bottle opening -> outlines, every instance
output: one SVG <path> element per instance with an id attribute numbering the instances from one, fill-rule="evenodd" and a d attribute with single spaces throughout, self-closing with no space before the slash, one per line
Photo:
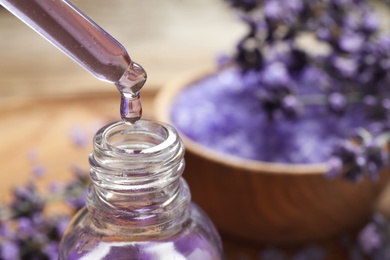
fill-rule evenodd
<path id="1" fill-rule="evenodd" d="M 94 142 L 100 149 L 98 150 L 106 150 L 120 155 L 145 154 L 151 154 L 166 150 L 173 145 L 178 142 L 178 136 L 175 130 L 171 126 L 152 121 L 144 120 L 139 120 L 136 124 L 130 125 L 123 122 L 123 121 L 108 125 L 97 132 Z"/>

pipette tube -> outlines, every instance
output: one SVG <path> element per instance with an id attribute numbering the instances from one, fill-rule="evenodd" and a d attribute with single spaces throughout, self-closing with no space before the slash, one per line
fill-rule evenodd
<path id="1" fill-rule="evenodd" d="M 96 77 L 102 80 L 114 83 L 119 81 L 132 62 L 127 52 L 123 46 L 99 26 L 74 6 L 70 3 L 64 0 L 0 0 L 0 4 L 37 32 Z"/>

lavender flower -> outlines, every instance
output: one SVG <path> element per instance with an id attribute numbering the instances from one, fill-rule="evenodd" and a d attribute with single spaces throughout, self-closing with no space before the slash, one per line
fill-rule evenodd
<path id="1" fill-rule="evenodd" d="M 390 260 L 390 249 L 389 245 L 390 241 L 390 234 L 389 229 L 390 225 L 390 221 L 381 214 L 377 213 L 373 215 L 371 220 L 360 232 L 358 238 L 358 244 L 362 251 L 373 260 Z"/>
<path id="2" fill-rule="evenodd" d="M 75 165 L 70 168 L 74 177 L 67 183 L 51 183 L 48 189 L 49 194 L 44 193 L 37 188 L 38 181 L 46 173 L 46 169 L 43 165 L 39 164 L 39 152 L 35 149 L 30 149 L 27 154 L 27 159 L 32 163 L 31 180 L 24 185 L 15 187 L 11 193 L 11 200 L 6 204 L 0 204 L 0 260 L 36 259 L 49 260 L 58 260 L 58 249 L 59 243 L 66 229 L 73 214 L 85 205 L 86 190 L 89 183 L 89 177 L 88 172 Z M 86 144 L 86 133 L 78 127 L 73 127 L 70 133 L 71 140 L 78 148 Z M 68 205 L 68 213 L 54 214 L 50 212 L 52 202 L 61 202 Z"/>
<path id="3" fill-rule="evenodd" d="M 274 120 L 282 115 L 289 119 L 296 119 L 305 115 L 305 105 L 320 105 L 327 106 L 330 116 L 336 115 L 341 119 L 349 109 L 354 109 L 356 104 L 365 104 L 364 117 L 371 124 L 360 125 L 369 131 L 370 137 L 358 142 L 356 138 L 350 138 L 336 143 L 329 160 L 330 166 L 328 177 L 340 175 L 355 182 L 360 180 L 365 175 L 376 181 L 378 173 L 387 163 L 387 155 L 383 148 L 389 137 L 385 133 L 390 131 L 390 55 L 390 36 L 382 34 L 379 27 L 379 17 L 368 0 L 294 0 L 290 1 L 274 0 L 225 0 L 233 7 L 240 10 L 242 21 L 248 25 L 248 31 L 239 42 L 234 58 L 237 66 L 244 73 L 254 72 L 259 75 L 255 94 L 269 120 Z M 316 47 L 302 47 L 299 40 L 303 34 L 315 35 L 317 43 L 328 47 L 325 53 L 308 52 L 307 49 Z M 316 74 L 309 82 L 308 77 L 310 73 Z M 320 95 L 324 98 L 311 98 Z"/>
<path id="4" fill-rule="evenodd" d="M 334 112 L 335 113 L 342 114 L 345 110 L 347 105 L 347 101 L 345 96 L 337 92 L 333 92 L 328 95 L 328 104 L 330 111 Z"/>
<path id="5" fill-rule="evenodd" d="M 42 197 L 40 195 L 35 184 L 30 182 L 24 187 L 16 187 L 13 191 L 13 195 L 14 199 L 11 203 L 11 207 L 13 211 L 15 217 L 29 217 L 38 212 L 42 211 L 44 206 L 44 202 Z"/>
<path id="6" fill-rule="evenodd" d="M 308 64 L 314 64 L 328 73 L 337 72 L 341 73 L 339 80 L 344 80 L 341 76 L 346 73 L 347 78 L 352 79 L 366 70 L 370 70 L 368 66 L 357 69 L 357 63 L 362 64 L 368 54 L 374 53 L 378 46 L 367 53 L 367 46 L 376 45 L 380 42 L 375 37 L 378 33 L 378 17 L 372 10 L 366 1 L 343 1 L 331 0 L 327 1 L 297 0 L 291 1 L 269 0 L 265 1 L 245 0 L 228 0 L 233 7 L 252 11 L 247 13 L 243 20 L 248 26 L 249 30 L 238 45 L 236 59 L 238 65 L 245 70 L 251 69 L 262 70 L 265 61 L 273 58 L 269 50 L 280 45 L 285 49 L 284 57 L 293 56 L 290 60 L 295 65 L 289 66 L 289 74 L 295 74 Z M 297 47 L 297 38 L 304 32 L 312 32 L 317 33 L 318 39 L 329 45 L 333 49 L 327 54 L 328 59 L 321 59 L 315 56 L 309 55 Z M 329 58 L 335 57 L 333 63 Z"/>
<path id="7" fill-rule="evenodd" d="M 76 126 L 73 126 L 70 132 L 70 137 L 71 139 L 77 147 L 83 147 L 87 144 L 88 140 L 88 135 L 87 135 L 82 127 L 78 125 L 74 125 Z"/>
<path id="8" fill-rule="evenodd" d="M 373 223 L 369 223 L 360 233 L 359 237 L 359 241 L 362 247 L 364 252 L 368 253 L 368 254 L 381 247 L 383 242 L 384 242 L 382 237 L 378 230 L 377 231 L 377 226 Z"/>
<path id="9" fill-rule="evenodd" d="M 387 165 L 387 152 L 382 148 L 383 144 L 377 143 L 378 139 L 374 139 L 370 133 L 363 129 L 361 130 L 347 140 L 340 140 L 333 148 L 329 162 L 329 170 L 327 174 L 328 177 L 334 177 L 338 175 L 342 175 L 345 178 L 355 182 L 361 181 L 365 174 L 374 181 L 378 181 L 379 170 Z"/>
<path id="10" fill-rule="evenodd" d="M 9 241 L 2 241 L 1 244 L 1 259 L 8 260 L 13 260 L 18 258 L 19 248 L 17 244 L 13 242 Z"/>
<path id="11" fill-rule="evenodd" d="M 37 189 L 35 182 L 30 181 L 24 186 L 20 186 L 15 188 L 12 193 L 12 199 L 8 205 L 0 206 L 0 259 L 4 260 L 29 259 L 39 259 L 58 260 L 58 246 L 73 213 L 81 207 L 85 205 L 85 200 L 84 193 L 86 189 L 88 174 L 75 167 L 75 179 L 66 185 L 58 186 L 50 196 L 46 196 Z M 52 199 L 59 200 L 65 200 L 70 199 L 78 203 L 71 203 L 71 215 L 63 214 L 59 215 L 51 214 L 44 214 Z"/>

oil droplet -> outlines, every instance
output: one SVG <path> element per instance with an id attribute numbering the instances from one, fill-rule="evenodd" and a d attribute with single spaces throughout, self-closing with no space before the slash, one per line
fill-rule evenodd
<path id="1" fill-rule="evenodd" d="M 133 124 L 137 122 L 141 118 L 142 114 L 142 106 L 140 98 L 140 91 L 144 84 L 147 78 L 146 73 L 143 68 L 139 65 L 135 63 L 131 63 L 119 81 L 115 83 L 117 87 L 121 94 L 121 102 L 120 109 L 121 117 L 124 122 L 128 124 Z"/>
<path id="2" fill-rule="evenodd" d="M 142 106 L 140 97 L 139 93 L 135 95 L 130 94 L 126 93 L 121 93 L 121 104 L 120 109 L 121 117 L 124 122 L 128 124 L 133 124 L 135 123 L 141 118 L 142 114 Z"/>

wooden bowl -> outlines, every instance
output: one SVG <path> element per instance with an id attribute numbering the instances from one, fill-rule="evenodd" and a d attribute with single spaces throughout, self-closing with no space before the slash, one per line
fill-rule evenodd
<path id="1" fill-rule="evenodd" d="M 328 167 L 324 164 L 292 164 L 270 163 L 245 159 L 225 154 L 206 147 L 190 139 L 179 131 L 186 148 L 186 168 L 183 176 L 189 184 L 193 200 L 201 206 L 212 219 L 222 235 L 254 243 L 295 244 L 332 239 L 346 232 L 356 232 L 364 225 L 370 216 L 378 196 L 383 189 L 388 179 L 390 169 L 385 169 L 380 175 L 379 181 L 375 183 L 366 179 L 356 185 L 343 179 L 328 179 L 323 176 Z M 202 73 L 195 76 L 185 77 L 169 84 L 159 91 L 155 101 L 155 115 L 158 120 L 172 124 L 170 117 L 172 101 L 183 88 L 207 75 Z"/>

